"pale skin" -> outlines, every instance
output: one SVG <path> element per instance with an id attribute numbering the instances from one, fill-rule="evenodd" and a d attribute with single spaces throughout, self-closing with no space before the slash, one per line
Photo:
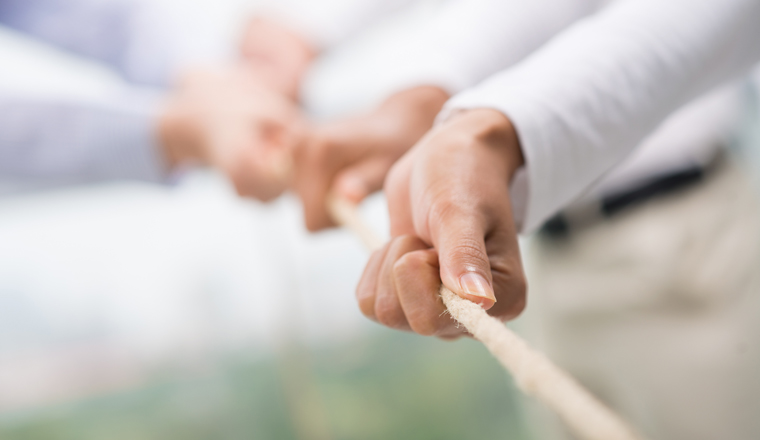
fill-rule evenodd
<path id="1" fill-rule="evenodd" d="M 300 83 L 316 52 L 293 31 L 263 18 L 252 18 L 246 27 L 240 45 L 240 59 L 237 65 L 183 72 L 164 103 L 156 123 L 157 144 L 168 168 L 172 170 L 188 164 L 214 167 L 226 175 L 240 195 L 267 201 L 277 197 L 291 185 L 294 149 L 305 136 L 306 123 L 296 103 Z"/>
<path id="2" fill-rule="evenodd" d="M 207 165 L 218 169 L 228 176 L 239 194 L 267 201 L 279 196 L 287 188 L 293 146 L 303 130 L 303 120 L 297 107 L 287 99 L 265 87 L 244 72 L 233 70 L 196 72 L 186 75 L 177 88 L 169 97 L 158 120 L 158 139 L 169 167 L 174 168 L 186 163 Z"/>

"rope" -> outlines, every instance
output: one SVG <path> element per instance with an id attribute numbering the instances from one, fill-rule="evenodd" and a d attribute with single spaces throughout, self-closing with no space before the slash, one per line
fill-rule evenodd
<path id="1" fill-rule="evenodd" d="M 490 316 L 479 305 L 460 297 L 444 286 L 440 287 L 440 296 L 452 317 L 472 334 L 474 338 L 480 341 L 512 376 L 520 390 L 544 403 L 561 418 L 573 434 L 583 440 L 644 440 L 617 415 L 593 396 L 568 374 L 551 362 L 547 357 L 533 349 L 519 336 L 498 320 Z M 382 247 L 383 242 L 362 219 L 355 204 L 333 197 L 328 202 L 329 211 L 337 223 L 353 231 L 370 250 Z"/>

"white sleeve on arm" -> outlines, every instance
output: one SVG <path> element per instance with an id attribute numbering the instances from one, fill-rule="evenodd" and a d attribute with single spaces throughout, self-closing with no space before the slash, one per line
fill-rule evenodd
<path id="1" fill-rule="evenodd" d="M 271 0 L 262 7 L 261 14 L 273 18 L 300 33 L 315 47 L 321 49 L 327 49 L 340 43 L 368 26 L 373 24 L 413 2 L 415 0 L 324 0 L 320 1 L 308 0 Z"/>
<path id="2" fill-rule="evenodd" d="M 223 13 L 224 8 L 212 8 L 210 3 L 205 5 L 205 14 L 190 5 L 180 8 L 149 0 L 0 0 L 0 23 L 62 49 L 106 64 L 118 71 L 126 80 L 153 86 L 164 86 L 170 83 L 177 71 L 188 65 L 224 60 L 232 56 L 232 36 L 219 31 L 221 21 L 232 23 Z"/>
<path id="3" fill-rule="evenodd" d="M 446 105 L 442 118 L 458 109 L 487 108 L 497 109 L 509 117 L 517 129 L 526 164 L 512 183 L 515 217 L 523 232 L 534 230 L 548 218 L 569 203 L 626 156 L 673 111 L 716 85 L 745 73 L 760 57 L 760 0 L 620 0 L 594 16 L 575 25 L 520 64 L 455 97 Z"/>
<path id="4" fill-rule="evenodd" d="M 157 145 L 155 127 L 158 99 L 150 95 L 139 99 L 135 93 L 112 101 L 82 101 L 70 99 L 33 98 L 0 93 L 0 177 L 6 179 L 63 183 L 124 179 L 158 182 L 166 177 L 165 167 Z"/>
<path id="5" fill-rule="evenodd" d="M 452 94 L 473 86 L 487 77 L 518 62 L 538 48 L 552 37 L 577 20 L 592 13 L 598 8 L 599 0 L 453 0 L 427 22 L 420 25 L 409 41 L 404 41 L 394 50 L 395 58 L 387 63 L 391 78 L 389 87 L 395 91 L 419 85 L 436 85 Z"/>

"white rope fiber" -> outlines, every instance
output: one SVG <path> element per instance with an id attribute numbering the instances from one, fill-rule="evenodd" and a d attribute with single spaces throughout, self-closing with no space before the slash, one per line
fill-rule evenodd
<path id="1" fill-rule="evenodd" d="M 472 334 L 474 338 L 482 342 L 493 355 L 513 377 L 519 388 L 526 394 L 536 398 L 558 414 L 573 434 L 583 440 L 644 440 L 627 423 L 593 396 L 568 374 L 554 364 L 544 355 L 534 350 L 519 336 L 498 320 L 490 316 L 479 305 L 460 297 L 444 286 L 440 286 L 440 293 L 444 303 L 452 317 Z M 363 241 L 367 248 L 373 250 L 381 247 L 384 243 L 361 218 L 355 204 L 333 197 L 328 203 L 330 212 L 337 223 L 351 230 Z"/>

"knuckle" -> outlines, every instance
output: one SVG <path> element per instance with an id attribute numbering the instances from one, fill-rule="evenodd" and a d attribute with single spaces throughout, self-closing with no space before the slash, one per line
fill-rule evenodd
<path id="1" fill-rule="evenodd" d="M 473 238 L 460 238 L 456 245 L 451 248 L 449 252 L 449 260 L 454 261 L 459 265 L 465 267 L 470 267 L 483 272 L 483 275 L 491 270 L 490 262 L 486 253 L 483 242 Z"/>
<path id="2" fill-rule="evenodd" d="M 277 194 L 274 192 L 261 192 L 256 195 L 257 196 L 255 197 L 263 202 L 270 202 L 277 198 Z"/>
<path id="3" fill-rule="evenodd" d="M 451 218 L 461 214 L 461 207 L 454 203 L 449 196 L 443 196 L 440 194 L 433 194 L 429 196 L 432 201 L 430 202 L 427 210 L 430 222 L 442 223 Z"/>
<path id="4" fill-rule="evenodd" d="M 375 316 L 380 323 L 391 328 L 399 328 L 403 327 L 406 321 L 405 316 L 399 306 L 392 302 L 379 300 L 374 307 Z"/>
<path id="5" fill-rule="evenodd" d="M 334 154 L 335 149 L 333 143 L 323 136 L 318 135 L 311 145 L 311 160 L 312 160 L 318 163 L 323 163 L 329 161 L 330 157 Z"/>
<path id="6" fill-rule="evenodd" d="M 481 191 L 474 193 L 466 193 L 459 187 L 430 190 L 426 195 L 429 226 L 435 225 L 460 228 L 465 225 L 469 228 L 465 231 L 475 235 L 484 235 L 484 231 L 488 229 L 489 224 L 501 217 L 501 207 L 504 203 L 501 197 L 492 197 Z"/>
<path id="7" fill-rule="evenodd" d="M 402 256 L 396 261 L 393 264 L 392 271 L 394 278 L 398 279 L 402 278 L 404 274 L 418 265 L 418 258 L 416 258 L 414 254 L 409 253 Z"/>
<path id="8" fill-rule="evenodd" d="M 232 181 L 233 187 L 237 195 L 241 197 L 245 197 L 251 195 L 248 187 L 245 182 L 240 179 L 233 176 Z"/>
<path id="9" fill-rule="evenodd" d="M 318 221 L 317 216 L 313 215 L 306 215 L 305 218 L 305 223 L 306 229 L 310 232 L 316 232 L 320 231 L 323 227 L 322 228 L 321 222 Z"/>
<path id="10" fill-rule="evenodd" d="M 403 260 L 408 263 L 416 261 L 420 259 L 413 253 L 413 251 L 427 248 L 427 246 L 419 237 L 409 234 L 402 235 L 395 238 L 392 243 L 392 251 L 407 251 L 399 257 L 396 263 Z"/>
<path id="11" fill-rule="evenodd" d="M 304 200 L 304 219 L 306 228 L 310 232 L 317 232 L 330 226 L 331 226 L 329 215 L 323 207 L 322 199 L 313 198 L 313 199 Z"/>
<path id="12" fill-rule="evenodd" d="M 409 274 L 419 275 L 428 263 L 426 256 L 422 253 L 418 252 L 408 252 L 401 256 L 393 263 L 392 270 L 392 274 L 396 280 L 402 280 L 407 279 Z"/>
<path id="13" fill-rule="evenodd" d="M 431 314 L 424 314 L 426 315 L 416 316 L 409 319 L 409 323 L 413 331 L 423 336 L 433 336 L 438 334 L 441 329 L 441 327 L 436 316 L 431 316 Z"/>
<path id="14" fill-rule="evenodd" d="M 482 259 L 485 255 L 485 251 L 482 240 L 478 240 L 474 238 L 464 237 L 459 239 L 456 245 L 451 248 L 453 253 L 458 256 L 465 258 L 477 258 Z"/>
<path id="15" fill-rule="evenodd" d="M 375 319 L 374 300 L 374 295 L 370 292 L 364 292 L 360 290 L 357 290 L 357 300 L 359 308 L 362 314 L 366 317 L 371 319 Z"/>

